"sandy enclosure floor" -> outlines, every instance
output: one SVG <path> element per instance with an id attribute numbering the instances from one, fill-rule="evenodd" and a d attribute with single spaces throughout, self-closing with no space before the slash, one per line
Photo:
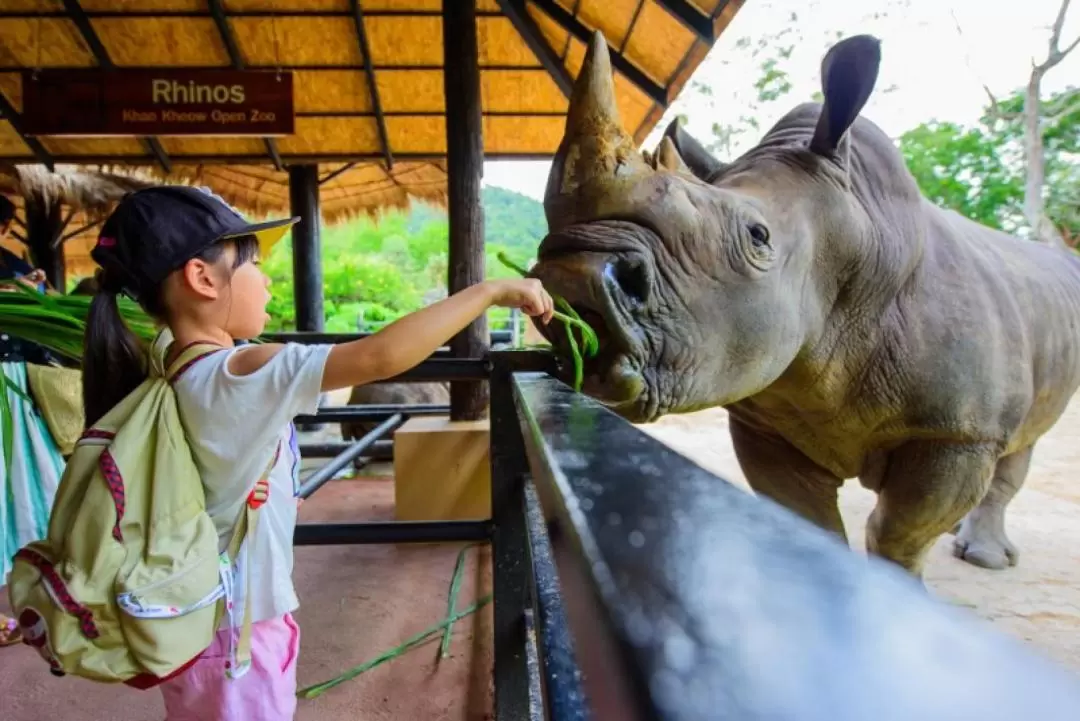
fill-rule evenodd
<path id="1" fill-rule="evenodd" d="M 1023 639 L 1054 659 L 1080 671 L 1080 482 L 1077 478 L 1080 473 L 1080 395 L 1074 399 L 1059 422 L 1037 445 L 1026 484 L 1012 503 L 1006 519 L 1007 532 L 1020 551 L 1019 565 L 1002 571 L 989 571 L 972 566 L 952 557 L 952 535 L 943 536 L 934 547 L 925 575 L 930 588 L 942 597 L 968 608 L 994 625 Z M 722 410 L 711 410 L 688 415 L 668 417 L 642 428 L 711 471 L 749 491 L 738 464 L 727 430 L 727 413 Z M 840 491 L 841 510 L 852 547 L 863 553 L 865 523 L 877 497 L 852 480 Z"/>

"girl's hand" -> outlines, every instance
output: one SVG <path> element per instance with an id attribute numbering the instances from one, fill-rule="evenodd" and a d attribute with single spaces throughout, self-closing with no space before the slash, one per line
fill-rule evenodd
<path id="1" fill-rule="evenodd" d="M 511 308 L 517 308 L 530 316 L 541 316 L 543 324 L 550 322 L 554 312 L 554 302 L 538 279 L 513 279 L 489 281 L 493 296 L 493 305 Z"/>

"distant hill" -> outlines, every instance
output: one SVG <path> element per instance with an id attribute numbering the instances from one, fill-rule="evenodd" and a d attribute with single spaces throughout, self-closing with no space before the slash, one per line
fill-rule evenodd
<path id="1" fill-rule="evenodd" d="M 485 186 L 480 193 L 485 215 L 485 244 L 501 244 L 513 250 L 523 250 L 531 257 L 548 229 L 542 204 L 532 198 L 501 187 Z M 408 219 L 407 228 L 410 233 L 416 233 L 425 225 L 434 221 L 446 221 L 447 211 L 425 203 L 415 203 Z"/>

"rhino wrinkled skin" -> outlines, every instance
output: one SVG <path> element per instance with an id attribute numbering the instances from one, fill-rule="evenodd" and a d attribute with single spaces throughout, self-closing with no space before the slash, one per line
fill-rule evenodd
<path id="1" fill-rule="evenodd" d="M 823 103 L 801 103 L 780 120 L 753 149 L 731 163 L 720 163 L 674 122 L 654 153 L 640 153 L 618 121 L 606 42 L 595 35 L 571 99 L 566 131 L 550 173 L 544 204 L 549 227 L 532 274 L 567 300 L 599 331 L 602 352 L 587 363 L 585 391 L 635 423 L 719 405 L 728 409 L 734 450 L 751 487 L 846 540 L 836 493 L 853 476 L 879 496 L 867 526 L 867 549 L 921 577 L 925 558 L 936 539 L 953 528 L 957 557 L 987 568 L 1004 568 L 1018 559 L 1004 529 L 1005 509 L 1024 481 L 1034 443 L 1057 421 L 1080 382 L 1080 263 L 1071 254 L 981 226 L 925 200 L 890 138 L 859 113 L 873 90 L 881 58 L 879 40 L 855 35 L 832 46 L 822 61 Z M 564 343 L 560 324 L 539 328 L 557 345 Z"/>

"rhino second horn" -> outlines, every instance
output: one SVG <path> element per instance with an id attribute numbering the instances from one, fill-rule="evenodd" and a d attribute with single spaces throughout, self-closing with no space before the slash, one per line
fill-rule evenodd
<path id="1" fill-rule="evenodd" d="M 656 167 L 662 167 L 671 171 L 693 176 L 693 173 L 683 160 L 674 143 L 670 137 L 664 136 L 660 142 L 655 155 L 657 163 Z"/>

